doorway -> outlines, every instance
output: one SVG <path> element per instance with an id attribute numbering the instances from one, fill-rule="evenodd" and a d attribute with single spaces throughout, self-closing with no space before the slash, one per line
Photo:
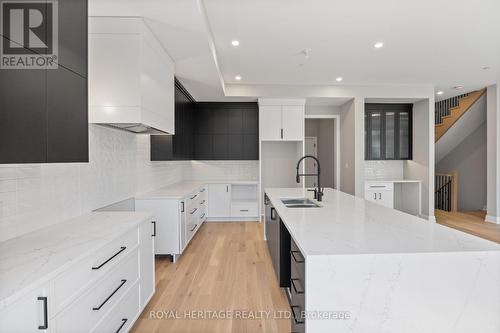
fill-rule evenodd
<path id="1" fill-rule="evenodd" d="M 305 118 L 305 154 L 317 157 L 320 163 L 321 169 L 321 187 L 337 188 L 336 183 L 337 165 L 336 167 L 337 160 L 336 156 L 337 152 L 337 142 L 338 134 L 336 128 L 336 118 Z M 305 165 L 305 169 L 306 173 L 316 173 L 317 165 L 313 159 L 307 159 Z M 305 182 L 306 187 L 313 187 L 317 186 L 317 177 L 306 177 Z"/>

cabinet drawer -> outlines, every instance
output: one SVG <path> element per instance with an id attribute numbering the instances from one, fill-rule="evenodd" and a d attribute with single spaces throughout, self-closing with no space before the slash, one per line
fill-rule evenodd
<path id="1" fill-rule="evenodd" d="M 373 190 L 377 191 L 386 190 L 393 190 L 394 185 L 393 184 L 392 182 L 369 182 L 365 183 L 365 191 Z"/>
<path id="2" fill-rule="evenodd" d="M 111 311 L 103 319 L 93 332 L 94 333 L 123 332 L 128 332 L 140 309 L 139 300 L 139 284 L 137 281 Z"/>
<path id="3" fill-rule="evenodd" d="M 258 216 L 258 207 L 257 202 L 244 202 L 240 203 L 236 202 L 232 202 L 234 203 L 231 203 L 231 216 L 234 217 L 254 217 Z"/>
<path id="4" fill-rule="evenodd" d="M 127 255 L 131 251 L 138 245 L 138 229 L 133 229 L 121 237 L 92 254 L 81 261 L 76 263 L 69 269 L 57 277 L 54 281 L 54 314 L 56 314 L 67 306 L 77 294 L 84 290 L 93 281 L 95 281 L 101 277 Z"/>
<path id="5" fill-rule="evenodd" d="M 300 306 L 295 305 L 291 305 L 291 332 L 294 333 L 301 333 L 305 332 L 305 320 L 306 319 L 302 318 L 302 314 L 303 308 Z"/>
<path id="6" fill-rule="evenodd" d="M 88 292 L 80 297 L 66 309 L 55 317 L 55 328 L 54 332 L 60 333 L 73 332 L 89 332 L 117 302 L 138 279 L 139 273 L 138 261 L 139 262 L 137 247 L 112 271 L 107 274 L 100 280 L 90 286 Z"/>

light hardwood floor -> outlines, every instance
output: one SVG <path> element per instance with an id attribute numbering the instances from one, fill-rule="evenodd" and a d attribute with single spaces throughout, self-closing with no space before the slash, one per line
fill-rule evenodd
<path id="1" fill-rule="evenodd" d="M 279 287 L 274 273 L 266 243 L 262 238 L 262 224 L 257 222 L 235 223 L 222 223 L 206 222 L 200 229 L 177 263 L 172 263 L 166 258 L 156 259 L 156 293 L 130 332 L 162 332 L 290 332 L 290 318 L 274 319 L 274 311 L 289 311 L 288 303 L 285 294 Z M 192 311 L 226 311 L 234 317 L 239 313 L 243 315 L 265 317 L 261 319 L 188 319 L 186 315 Z M 152 311 L 166 311 L 169 317 L 176 316 L 179 318 L 159 319 L 150 318 Z M 269 320 L 264 318 L 268 315 L 257 311 L 271 311 Z"/>
<path id="2" fill-rule="evenodd" d="M 484 213 L 480 212 L 448 212 L 440 210 L 435 210 L 435 214 L 437 223 L 477 236 L 486 239 L 499 243 L 500 243 L 500 225 L 486 222 L 484 220 Z"/>

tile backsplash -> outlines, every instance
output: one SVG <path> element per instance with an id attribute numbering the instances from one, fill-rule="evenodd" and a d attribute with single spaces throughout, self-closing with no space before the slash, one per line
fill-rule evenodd
<path id="1" fill-rule="evenodd" d="M 391 179 L 404 179 L 404 161 L 400 160 L 385 160 L 381 161 L 364 161 L 365 178 L 366 180 Z"/>
<path id="2" fill-rule="evenodd" d="M 184 179 L 184 174 L 190 174 L 191 162 L 150 162 L 149 157 L 149 137 L 130 133 L 96 125 L 89 125 L 89 163 L 53 164 L 30 164 L 0 165 L 0 242 L 52 224 L 58 223 L 109 204 L 132 197 L 136 194 L 174 183 Z"/>
<path id="3" fill-rule="evenodd" d="M 30 164 L 0 165 L 0 242 L 83 214 L 142 193 L 184 180 L 258 180 L 258 161 L 190 161 L 150 162 L 149 135 L 138 135 L 98 125 L 89 125 L 89 163 L 51 164 Z"/>

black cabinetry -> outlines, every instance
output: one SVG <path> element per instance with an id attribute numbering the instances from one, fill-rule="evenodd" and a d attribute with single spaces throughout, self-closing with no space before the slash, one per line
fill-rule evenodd
<path id="1" fill-rule="evenodd" d="M 259 124 L 257 103 L 223 102 L 196 102 L 184 88 L 176 79 L 175 94 L 175 136 L 151 136 L 151 161 L 178 160 L 259 160 L 258 138 Z"/>
<path id="2" fill-rule="evenodd" d="M 412 160 L 412 114 L 413 104 L 365 104 L 365 160 Z"/>
<path id="3" fill-rule="evenodd" d="M 88 117 L 87 82 L 87 0 L 68 0 L 58 3 L 58 22 L 57 37 L 58 55 L 56 61 L 59 65 L 57 69 L 0 69 L 0 163 L 23 163 L 88 162 Z M 2 43 L 7 36 L 2 36 Z"/>

